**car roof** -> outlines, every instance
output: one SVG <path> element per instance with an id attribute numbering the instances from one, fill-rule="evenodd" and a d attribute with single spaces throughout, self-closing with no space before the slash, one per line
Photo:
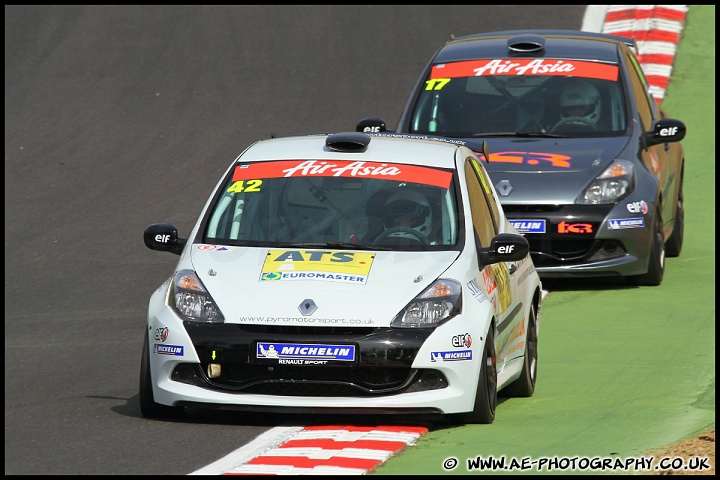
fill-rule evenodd
<path id="1" fill-rule="evenodd" d="M 464 142 L 423 136 L 386 133 L 369 134 L 360 132 L 341 132 L 339 133 L 330 133 L 309 134 L 281 137 L 257 141 L 245 150 L 236 160 L 242 162 L 268 160 L 299 159 L 367 161 L 389 163 L 405 163 L 450 168 L 455 167 L 455 152 Z M 362 142 L 367 146 L 362 148 Z"/>
<path id="2" fill-rule="evenodd" d="M 501 58 L 529 56 L 535 58 L 539 57 L 577 59 L 584 59 L 603 62 L 618 63 L 618 45 L 624 44 L 632 48 L 635 40 L 601 33 L 567 30 L 508 30 L 503 31 L 480 33 L 459 37 L 448 42 L 438 52 L 431 62 L 435 64 L 482 58 Z M 510 49 L 510 44 L 516 45 L 515 52 Z M 543 48 L 538 48 L 541 43 Z"/>

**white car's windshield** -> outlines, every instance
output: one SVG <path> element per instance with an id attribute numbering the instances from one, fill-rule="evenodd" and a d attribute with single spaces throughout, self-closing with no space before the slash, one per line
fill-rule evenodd
<path id="1" fill-rule="evenodd" d="M 413 165 L 393 165 L 363 162 L 363 171 L 353 170 L 353 162 L 334 162 L 331 169 L 326 167 L 327 162 L 291 160 L 246 163 L 236 165 L 207 217 L 203 239 L 207 243 L 234 245 L 331 247 L 336 248 L 420 249 L 439 250 L 455 247 L 458 237 L 458 217 L 453 186 L 452 171 Z M 301 171 L 296 165 L 305 166 Z"/>
<path id="2" fill-rule="evenodd" d="M 578 76 L 555 72 L 539 74 L 530 65 L 526 66 L 519 60 L 491 67 L 491 60 L 435 65 L 416 103 L 410 125 L 410 133 L 433 134 L 455 137 L 476 137 L 497 135 L 582 136 L 618 135 L 624 133 L 627 125 L 625 103 L 616 65 L 584 65 L 591 62 L 555 61 Z"/>

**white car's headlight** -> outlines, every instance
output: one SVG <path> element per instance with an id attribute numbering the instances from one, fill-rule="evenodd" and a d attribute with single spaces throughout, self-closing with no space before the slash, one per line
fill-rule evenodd
<path id="1" fill-rule="evenodd" d="M 224 323 L 224 318 L 211 296 L 193 270 L 181 270 L 175 273 L 173 284 L 173 289 L 170 296 L 169 301 L 170 306 L 174 309 L 183 320 L 192 322 L 203 323 Z"/>
<path id="2" fill-rule="evenodd" d="M 634 188 L 635 183 L 634 168 L 631 162 L 626 160 L 616 160 L 595 179 L 575 201 L 579 204 L 611 204 L 616 202 L 629 194 Z"/>
<path id="3" fill-rule="evenodd" d="M 433 328 L 450 319 L 460 313 L 462 302 L 462 291 L 460 283 L 454 280 L 444 279 L 439 279 L 427 288 L 412 301 L 393 320 L 390 326 L 398 328 Z"/>

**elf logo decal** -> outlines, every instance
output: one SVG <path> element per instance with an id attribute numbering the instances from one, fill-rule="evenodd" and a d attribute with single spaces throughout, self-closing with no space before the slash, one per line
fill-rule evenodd
<path id="1" fill-rule="evenodd" d="M 628 212 L 633 213 L 638 213 L 647 214 L 649 209 L 647 203 L 643 200 L 626 204 Z"/>
<path id="2" fill-rule="evenodd" d="M 329 251 L 319 250 L 269 250 L 261 271 L 260 281 L 291 281 L 295 280 L 304 281 L 308 280 L 360 284 L 366 284 L 367 280 L 375 255 L 366 252 Z"/>
<path id="3" fill-rule="evenodd" d="M 472 339 L 470 333 L 465 333 L 465 334 L 453 336 L 452 339 L 452 347 L 462 347 L 469 348 L 472 343 Z"/>
<path id="4" fill-rule="evenodd" d="M 159 340 L 163 342 L 167 340 L 169 334 L 169 330 L 168 327 L 160 327 L 162 328 L 157 328 L 155 331 L 155 340 Z"/>
<path id="5" fill-rule="evenodd" d="M 576 234 L 588 234 L 593 233 L 593 229 L 591 224 L 587 223 L 579 223 L 569 224 L 563 221 L 558 226 L 558 233 L 563 234 L 573 233 Z"/>

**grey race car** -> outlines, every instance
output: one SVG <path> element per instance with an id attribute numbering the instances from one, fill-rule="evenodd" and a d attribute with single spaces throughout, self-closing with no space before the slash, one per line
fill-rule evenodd
<path id="1" fill-rule="evenodd" d="M 670 119 L 652 96 L 631 40 L 600 33 L 540 30 L 491 32 L 457 38 L 445 44 L 432 58 L 419 78 L 399 121 L 395 132 L 461 139 L 482 157 L 479 144 L 486 139 L 491 150 L 486 165 L 508 218 L 529 241 L 532 258 L 541 278 L 623 276 L 632 284 L 659 285 L 663 279 L 666 258 L 681 255 L 684 228 L 683 189 L 684 152 L 680 142 L 687 131 L 682 121 Z M 371 117 L 359 121 L 357 131 L 375 132 L 386 131 L 384 119 Z"/>

